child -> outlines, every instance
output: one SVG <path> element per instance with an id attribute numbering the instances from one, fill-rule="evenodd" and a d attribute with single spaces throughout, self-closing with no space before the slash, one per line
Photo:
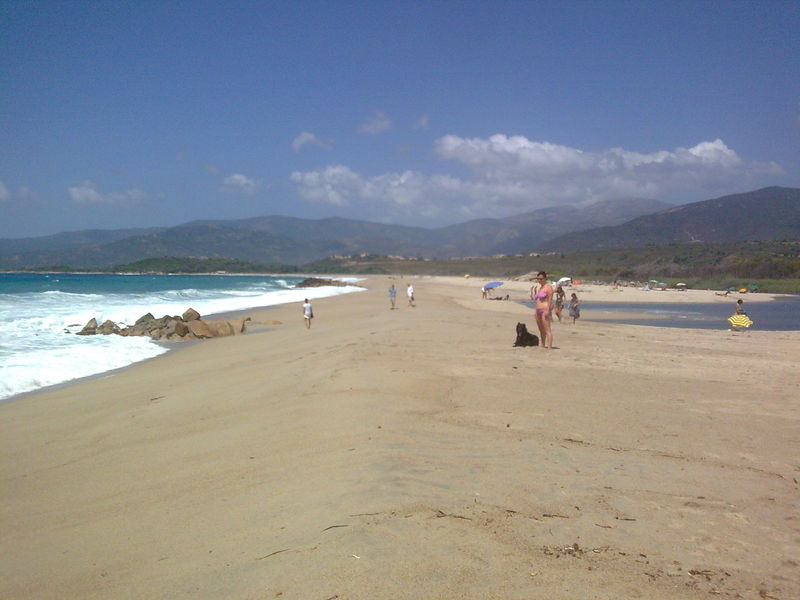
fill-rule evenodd
<path id="1" fill-rule="evenodd" d="M 572 323 L 574 324 L 579 317 L 580 319 L 580 310 L 579 306 L 580 302 L 576 294 L 577 293 L 572 293 L 571 298 L 568 309 L 569 311 L 569 316 L 573 318 Z"/>

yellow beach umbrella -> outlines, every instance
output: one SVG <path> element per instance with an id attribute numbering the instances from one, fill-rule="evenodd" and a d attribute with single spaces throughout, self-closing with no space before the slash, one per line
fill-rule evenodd
<path id="1" fill-rule="evenodd" d="M 746 328 L 752 325 L 753 321 L 745 314 L 735 314 L 728 318 L 729 323 L 734 327 L 741 328 Z"/>

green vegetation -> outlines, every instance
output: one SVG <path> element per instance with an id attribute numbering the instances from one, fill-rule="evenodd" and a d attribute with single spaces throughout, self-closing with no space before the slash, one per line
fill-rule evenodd
<path id="1" fill-rule="evenodd" d="M 218 272 L 235 273 L 294 273 L 299 271 L 296 266 L 277 264 L 265 264 L 234 259 L 218 258 L 187 258 L 163 257 L 145 259 L 131 263 L 116 266 L 102 271 L 115 272 L 154 273 L 214 273 Z"/>
<path id="2" fill-rule="evenodd" d="M 302 266 L 303 272 L 330 272 L 354 274 L 377 274 L 470 275 L 476 277 L 516 277 L 542 270 L 553 276 L 570 276 L 576 279 L 607 281 L 645 281 L 656 279 L 672 285 L 681 281 L 694 288 L 711 289 L 739 288 L 754 284 L 762 291 L 781 293 L 800 293 L 800 240 L 787 241 L 745 242 L 712 244 L 675 244 L 634 248 L 534 255 L 442 260 L 413 259 L 401 260 L 372 256 L 343 259 L 328 259 Z"/>
<path id="3" fill-rule="evenodd" d="M 695 289 L 727 289 L 757 285 L 760 291 L 780 293 L 800 293 L 800 240 L 707 244 L 675 244 L 634 248 L 536 255 L 515 255 L 437 260 L 417 258 L 400 258 L 366 254 L 343 258 L 329 258 L 298 266 L 282 264 L 264 264 L 235 259 L 183 258 L 168 257 L 143 260 L 103 270 L 109 272 L 205 273 L 301 273 L 314 274 L 327 273 L 377 275 L 446 275 L 501 278 L 521 277 L 542 270 L 555 277 L 569 276 L 579 280 L 641 282 L 656 279 L 672 285 L 680 281 Z M 68 267 L 57 266 L 36 271 L 67 271 Z"/>
<path id="4" fill-rule="evenodd" d="M 55 273 L 63 273 L 75 271 L 68 266 L 62 265 L 53 265 L 51 266 L 37 267 L 33 267 L 25 270 L 34 272 Z"/>

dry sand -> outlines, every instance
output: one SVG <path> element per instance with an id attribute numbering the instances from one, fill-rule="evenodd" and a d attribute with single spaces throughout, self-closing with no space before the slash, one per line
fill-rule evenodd
<path id="1" fill-rule="evenodd" d="M 314 301 L 313 329 L 305 331 L 299 304 L 251 312 L 257 323 L 253 334 L 195 344 L 125 370 L 0 405 L 2 455 L 0 599 L 456 599 L 599 599 L 800 598 L 800 379 L 800 332 L 720 331 L 657 328 L 584 321 L 554 325 L 556 350 L 511 347 L 518 319 L 535 329 L 530 310 L 516 303 L 481 301 L 476 282 L 441 278 L 396 279 L 399 310 L 389 311 L 386 278 L 371 278 L 366 292 Z M 418 307 L 407 308 L 404 293 L 407 281 L 414 282 Z M 688 298 L 696 292 L 650 292 L 659 300 Z M 527 283 L 506 285 L 513 299 L 527 297 Z M 613 292 L 588 288 L 593 300 Z M 612 299 L 637 296 L 627 288 Z"/>

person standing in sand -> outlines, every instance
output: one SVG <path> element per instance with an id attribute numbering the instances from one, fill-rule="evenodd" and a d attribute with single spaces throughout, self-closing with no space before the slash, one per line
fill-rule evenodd
<path id="1" fill-rule="evenodd" d="M 554 300 L 555 314 L 559 322 L 561 322 L 562 318 L 561 316 L 565 299 L 565 293 L 562 286 L 558 285 L 555 292 Z"/>
<path id="2" fill-rule="evenodd" d="M 537 286 L 534 294 L 534 287 L 531 288 L 531 298 L 535 304 L 535 318 L 540 334 L 540 338 L 542 343 L 541 347 L 545 349 L 552 349 L 553 337 L 551 326 L 551 312 L 552 308 L 554 291 L 552 286 L 547 281 L 547 273 L 541 270 L 537 275 Z"/>
<path id="3" fill-rule="evenodd" d="M 305 300 L 303 306 L 303 313 L 306 329 L 310 329 L 311 325 L 311 320 L 314 316 L 312 306 L 307 298 Z"/>
<path id="4" fill-rule="evenodd" d="M 408 304 L 410 307 L 414 307 L 414 290 L 412 285 L 408 284 L 407 288 Z"/>
<path id="5" fill-rule="evenodd" d="M 579 306 L 580 302 L 576 294 L 577 293 L 572 293 L 571 298 L 568 309 L 569 311 L 569 316 L 572 317 L 572 322 L 574 325 L 576 321 L 580 316 L 580 308 Z"/>
<path id="6" fill-rule="evenodd" d="M 393 283 L 389 289 L 389 297 L 391 306 L 391 310 L 395 310 L 396 298 L 396 289 L 394 284 Z"/>

